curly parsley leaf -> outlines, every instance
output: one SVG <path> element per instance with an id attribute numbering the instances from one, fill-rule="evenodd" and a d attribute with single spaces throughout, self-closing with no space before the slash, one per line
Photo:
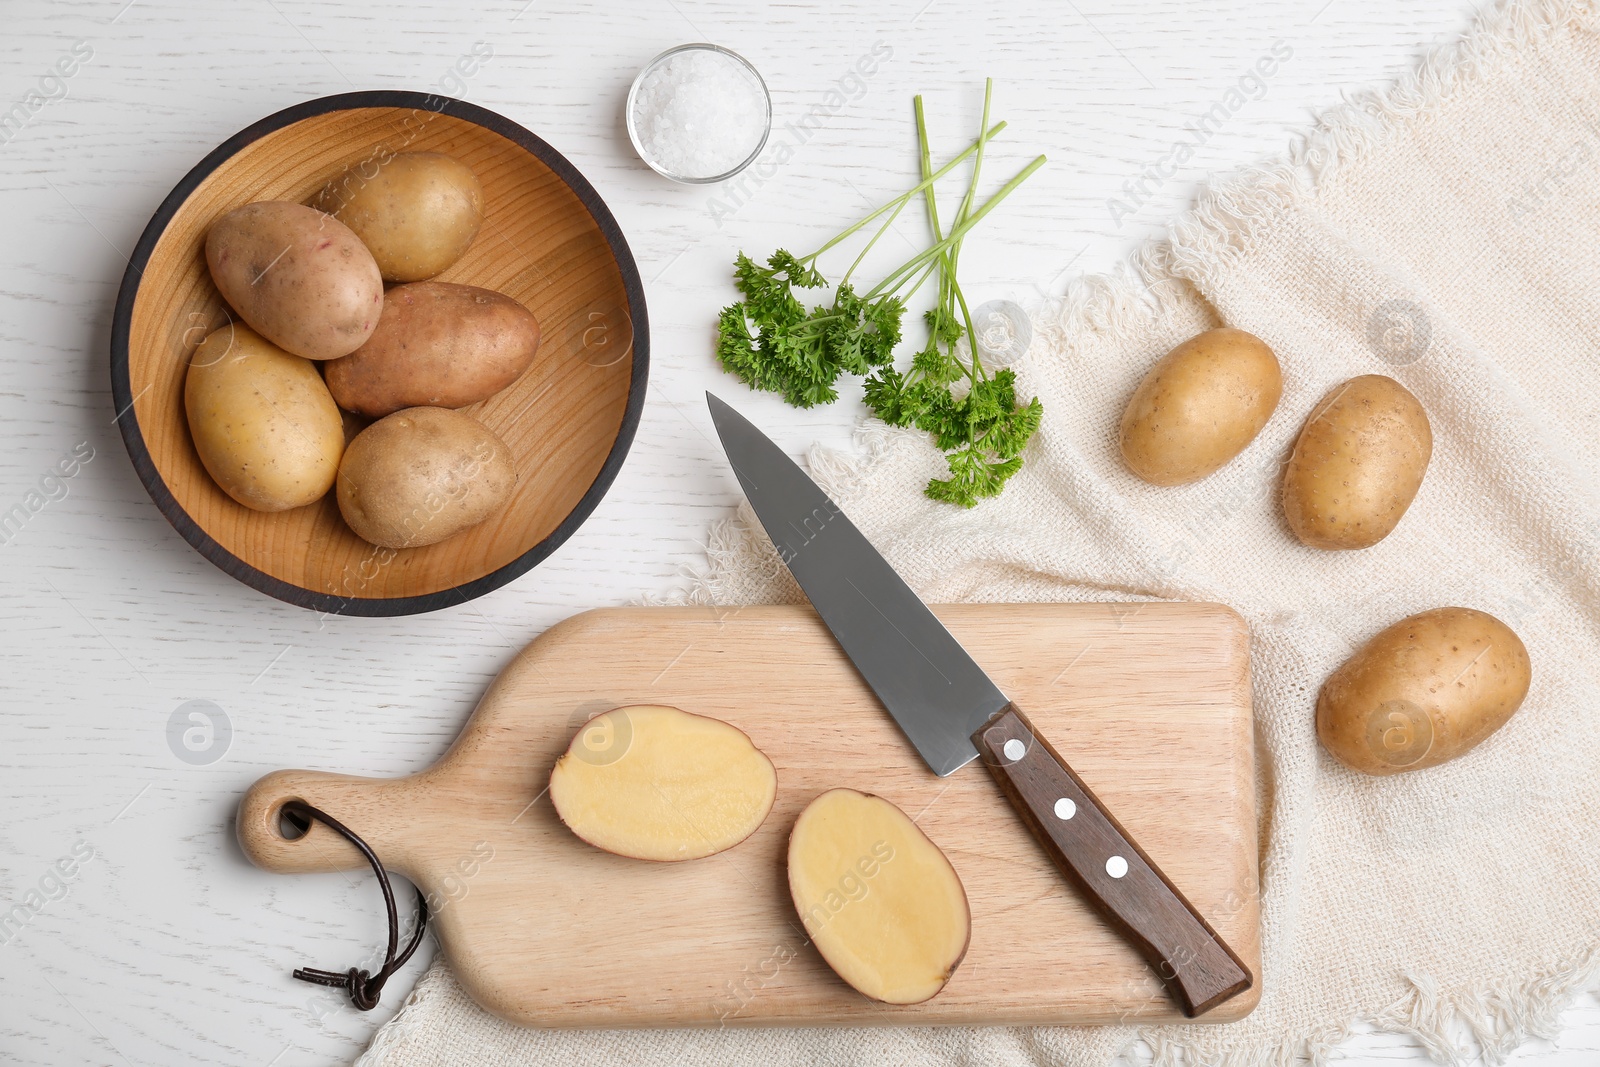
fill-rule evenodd
<path id="1" fill-rule="evenodd" d="M 1018 404 L 1013 371 L 1003 368 L 990 376 L 970 344 L 971 322 L 956 273 L 962 238 L 1045 160 L 1041 155 L 975 211 L 972 205 L 987 141 L 1005 125 L 988 126 L 992 80 L 986 89 L 981 135 L 968 149 L 938 171 L 932 169 L 921 97 L 916 98 L 917 127 L 922 151 L 922 182 L 803 258 L 779 248 L 762 266 L 741 252 L 735 260 L 734 281 L 743 300 L 720 311 L 716 354 L 723 367 L 754 388 L 780 393 L 789 404 L 806 408 L 836 400 L 838 380 L 844 373 L 862 377 L 866 405 L 888 424 L 927 431 L 946 456 L 950 477 L 931 480 L 925 490 L 929 497 L 966 507 L 998 494 L 1022 464 L 1021 453 L 1041 423 L 1042 407 L 1037 398 Z M 920 194 L 925 198 L 935 243 L 897 269 L 864 295 L 849 280 L 865 251 L 834 288 L 832 304 L 807 307 L 796 290 L 824 289 L 828 283 L 816 265 L 820 256 L 876 219 L 887 216 L 866 249 L 885 233 L 905 205 Z M 894 351 L 901 341 L 906 301 L 930 276 L 938 278 L 938 300 L 924 315 L 928 338 L 904 372 L 894 367 Z M 971 180 L 947 235 L 940 227 L 933 183 L 969 156 L 974 159 Z"/>

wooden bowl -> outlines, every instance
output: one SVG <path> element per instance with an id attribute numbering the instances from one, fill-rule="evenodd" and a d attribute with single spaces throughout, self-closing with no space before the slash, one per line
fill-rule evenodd
<path id="1" fill-rule="evenodd" d="M 641 415 L 648 364 L 648 328 L 642 286 L 630 251 L 611 213 L 593 188 L 562 155 L 528 130 L 492 112 L 458 100 L 414 92 L 374 91 L 324 97 L 283 110 L 247 128 L 214 150 L 177 185 L 148 224 L 129 263 L 117 300 L 111 342 L 112 385 L 119 426 L 136 470 L 157 506 L 189 543 L 230 575 L 279 599 L 327 613 L 384 616 L 423 612 L 465 602 L 521 576 L 567 539 L 597 505 L 622 464 Z M 474 169 L 485 191 L 485 221 L 470 250 L 440 278 L 510 294 L 534 312 L 543 328 L 540 350 L 528 373 L 496 396 L 466 409 L 506 441 L 514 458 L 518 484 L 508 505 L 480 525 L 435 545 L 397 551 L 376 548 L 355 536 L 343 522 L 332 492 L 315 504 L 282 513 L 259 513 L 237 503 L 217 486 L 200 463 L 187 424 L 182 391 L 189 357 L 204 335 L 228 322 L 228 312 L 208 273 L 203 242 L 214 219 L 237 206 L 260 200 L 305 201 L 348 166 L 377 167 L 390 151 L 444 151 Z"/>

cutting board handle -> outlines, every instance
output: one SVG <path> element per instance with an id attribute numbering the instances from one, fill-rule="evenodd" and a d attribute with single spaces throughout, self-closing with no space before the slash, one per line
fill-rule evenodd
<path id="1" fill-rule="evenodd" d="M 417 818 L 408 801 L 417 795 L 412 779 L 377 779 L 305 770 L 280 770 L 260 778 L 242 799 L 237 815 L 236 834 L 244 854 L 257 866 L 276 873 L 315 873 L 367 868 L 367 863 L 358 850 L 332 829 L 314 820 L 300 837 L 287 838 L 282 830 L 282 807 L 291 800 L 300 800 L 330 814 L 362 838 L 373 850 L 386 867 L 407 875 L 406 827 Z"/>

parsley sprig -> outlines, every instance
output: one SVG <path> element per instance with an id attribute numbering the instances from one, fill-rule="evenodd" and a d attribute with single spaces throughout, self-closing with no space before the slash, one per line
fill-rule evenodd
<path id="1" fill-rule="evenodd" d="M 955 273 L 963 240 L 977 224 L 1046 161 L 1041 154 L 977 208 L 973 207 L 986 145 L 1006 124 L 989 125 L 992 79 L 987 85 L 979 138 L 943 167 L 933 170 L 922 97 L 914 98 L 923 181 L 802 258 L 780 248 L 762 265 L 740 252 L 735 261 L 735 284 L 743 299 L 720 312 L 717 354 L 723 366 L 751 386 L 780 393 L 789 404 L 806 408 L 836 400 L 838 379 L 846 373 L 864 378 L 864 402 L 886 423 L 928 431 L 945 454 L 951 477 L 931 479 L 925 491 L 931 498 L 968 507 L 998 494 L 1022 463 L 1021 452 L 1038 427 L 1043 410 L 1037 398 L 1018 404 L 1012 370 L 986 371 L 978 355 L 970 313 Z M 924 199 L 934 242 L 862 294 L 851 281 L 869 251 L 919 195 Z M 816 265 L 820 257 L 880 219 L 879 227 L 834 288 L 832 302 L 807 309 L 803 290 L 823 290 L 829 285 Z M 928 338 L 904 372 L 894 366 L 908 300 L 936 276 L 938 293 L 934 305 L 924 313 Z M 973 161 L 970 181 L 947 233 L 941 228 L 934 184 L 969 158 Z"/>

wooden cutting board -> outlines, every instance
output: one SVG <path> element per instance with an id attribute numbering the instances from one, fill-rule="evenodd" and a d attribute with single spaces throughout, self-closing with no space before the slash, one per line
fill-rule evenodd
<path id="1" fill-rule="evenodd" d="M 362 868 L 360 854 L 324 825 L 293 841 L 279 832 L 279 807 L 295 797 L 319 807 L 361 835 L 389 868 L 410 877 L 435 903 L 434 928 L 461 984 L 487 1010 L 521 1024 L 556 1027 L 794 1024 L 1074 1024 L 1181 1019 L 1152 972 L 1074 893 L 1015 816 L 989 774 L 975 762 L 943 780 L 929 772 L 808 606 L 636 608 L 589 611 L 547 630 L 501 673 L 448 753 L 434 767 L 406 779 L 380 780 L 308 771 L 278 771 L 255 784 L 240 806 L 238 832 L 245 853 L 263 868 L 286 873 Z M 1017 702 L 1258 978 L 1252 989 L 1202 1018 L 1217 1023 L 1248 1014 L 1261 991 L 1257 880 L 1257 829 L 1247 628 L 1236 614 L 1216 604 L 946 605 L 933 609 L 1003 690 Z M 921 1005 L 897 1008 L 869 1001 L 839 980 L 808 943 L 787 893 L 784 862 L 787 834 L 804 804 L 834 785 L 874 792 L 901 806 L 950 857 L 971 899 L 972 939 L 966 959 L 940 995 Z M 741 727 L 776 765 L 780 787 L 772 814 L 752 837 L 724 854 L 682 863 L 652 863 L 602 854 L 565 830 L 544 793 L 552 766 L 581 723 L 604 710 L 637 703 L 664 703 Z"/>

